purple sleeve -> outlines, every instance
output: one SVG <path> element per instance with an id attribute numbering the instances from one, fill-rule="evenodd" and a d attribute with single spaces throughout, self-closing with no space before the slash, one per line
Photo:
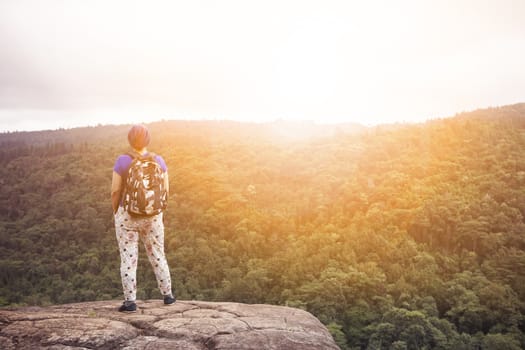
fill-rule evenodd
<path id="1" fill-rule="evenodd" d="M 120 155 L 117 159 L 114 166 L 113 170 L 121 176 L 124 176 L 128 170 L 132 161 L 132 158 L 128 155 Z"/>
<path id="2" fill-rule="evenodd" d="M 133 160 L 131 156 L 127 155 L 122 155 L 117 158 L 113 170 L 121 176 L 124 177 L 127 173 L 130 167 Z M 156 162 L 160 165 L 163 171 L 166 172 L 167 170 L 167 166 L 164 160 L 160 155 L 156 155 L 155 158 Z"/>
<path id="3" fill-rule="evenodd" d="M 164 160 L 160 155 L 156 155 L 155 158 L 155 159 L 159 164 L 164 172 L 167 172 L 167 166 Z"/>

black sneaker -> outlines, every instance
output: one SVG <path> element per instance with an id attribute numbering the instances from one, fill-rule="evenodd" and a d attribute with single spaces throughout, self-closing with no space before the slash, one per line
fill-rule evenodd
<path id="1" fill-rule="evenodd" d="M 118 310 L 120 312 L 136 312 L 137 306 L 135 302 L 124 302 L 120 307 Z"/>
<path id="2" fill-rule="evenodd" d="M 174 296 L 173 296 L 168 295 L 164 296 L 164 303 L 165 305 L 169 305 L 175 303 L 176 299 Z"/>

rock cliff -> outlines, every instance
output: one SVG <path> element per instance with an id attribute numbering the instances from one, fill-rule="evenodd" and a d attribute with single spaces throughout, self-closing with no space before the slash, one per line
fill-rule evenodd
<path id="1" fill-rule="evenodd" d="M 45 307 L 32 307 L 13 309 L 0 309 L 0 342 L 2 349 L 148 349 L 220 350 L 233 349 L 237 350 L 266 349 L 300 350 L 338 349 L 326 328 L 312 315 L 302 310 L 286 307 L 267 305 L 251 305 L 235 303 L 222 303 L 191 301 L 179 301 L 169 306 L 164 306 L 160 300 L 138 301 L 139 310 L 135 313 L 125 314 L 117 312 L 118 301 L 89 302 Z"/>

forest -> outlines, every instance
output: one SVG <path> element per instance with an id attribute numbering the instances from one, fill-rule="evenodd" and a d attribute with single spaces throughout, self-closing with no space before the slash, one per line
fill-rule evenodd
<path id="1" fill-rule="evenodd" d="M 473 111 L 417 124 L 398 124 L 364 127 L 357 125 L 321 125 L 308 122 L 245 123 L 229 121 L 163 121 L 147 124 L 153 138 L 149 149 L 163 156 L 168 165 L 170 177 L 170 199 L 165 215 L 166 234 L 165 245 L 177 299 L 277 304 L 306 309 L 326 325 L 342 350 L 355 349 L 525 349 L 525 103 Z M 30 132 L 0 133 L 0 306 L 45 305 L 96 300 L 122 300 L 118 252 L 110 201 L 110 185 L 113 165 L 118 155 L 128 151 L 127 135 L 130 125 L 103 125 L 91 127 Z M 160 298 L 153 272 L 142 249 L 138 271 L 138 299 Z"/>

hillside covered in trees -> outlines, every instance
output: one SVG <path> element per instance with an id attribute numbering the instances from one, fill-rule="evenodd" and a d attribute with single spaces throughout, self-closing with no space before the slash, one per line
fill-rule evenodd
<path id="1" fill-rule="evenodd" d="M 327 325 L 342 349 L 525 349 L 525 103 L 459 114 L 454 117 L 411 125 L 387 125 L 364 129 L 354 125 L 330 126 L 290 123 L 251 124 L 221 121 L 164 121 L 147 125 L 154 137 L 149 149 L 164 156 L 170 169 L 170 203 L 166 215 L 166 250 L 178 298 L 287 305 L 307 309 Z M 40 305 L 121 298 L 118 252 L 109 198 L 112 167 L 117 155 L 127 150 L 127 125 L 51 131 L 0 133 L 0 305 Z M 160 297 L 151 269 L 143 251 L 138 271 L 138 299 Z"/>

